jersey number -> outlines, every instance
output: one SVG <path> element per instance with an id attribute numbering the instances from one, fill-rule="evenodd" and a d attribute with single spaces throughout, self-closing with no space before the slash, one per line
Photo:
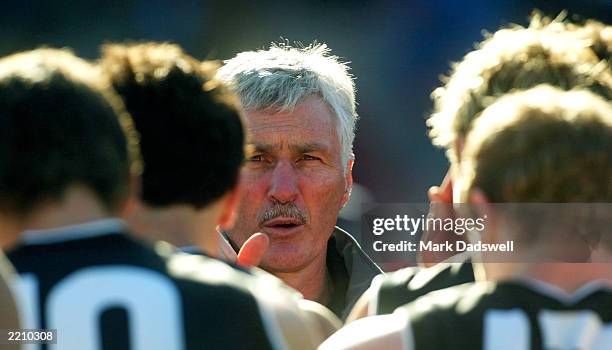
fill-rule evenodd
<path id="1" fill-rule="evenodd" d="M 100 316 L 105 310 L 115 307 L 123 308 L 128 313 L 130 348 L 135 350 L 154 349 L 183 349 L 183 337 L 182 314 L 180 295 L 174 284 L 166 277 L 148 269 L 125 266 L 84 268 L 64 278 L 50 290 L 45 303 L 45 329 L 57 329 L 57 344 L 47 345 L 52 350 L 102 349 L 101 337 Z M 24 274 L 16 283 L 16 296 L 20 305 L 23 328 L 41 328 L 38 279 L 34 274 Z M 41 345 L 29 344 L 25 349 L 40 349 Z"/>

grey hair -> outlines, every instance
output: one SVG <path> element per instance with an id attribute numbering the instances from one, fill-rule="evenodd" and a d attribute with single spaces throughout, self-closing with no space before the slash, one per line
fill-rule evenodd
<path id="1" fill-rule="evenodd" d="M 330 49 L 324 44 L 312 44 L 306 47 L 293 47 L 285 43 L 274 44 L 267 50 L 249 51 L 240 53 L 235 57 L 224 62 L 224 66 L 218 70 L 217 78 L 230 86 L 237 94 L 244 110 L 252 109 L 259 111 L 271 109 L 279 111 L 287 111 L 292 109 L 307 97 L 319 94 L 337 116 L 337 130 L 341 147 L 341 156 L 344 166 L 353 156 L 352 150 L 355 133 L 355 127 L 357 118 L 353 77 L 348 71 L 349 67 L 336 56 L 330 55 Z"/>

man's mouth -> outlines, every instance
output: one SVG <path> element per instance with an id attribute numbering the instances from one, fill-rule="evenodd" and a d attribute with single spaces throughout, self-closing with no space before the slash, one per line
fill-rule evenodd
<path id="1" fill-rule="evenodd" d="M 303 226 L 303 222 L 300 220 L 295 218 L 279 217 L 274 219 L 269 220 L 262 225 L 264 232 L 272 236 L 271 238 L 279 237 L 284 237 L 289 236 L 297 232 L 299 228 Z"/>

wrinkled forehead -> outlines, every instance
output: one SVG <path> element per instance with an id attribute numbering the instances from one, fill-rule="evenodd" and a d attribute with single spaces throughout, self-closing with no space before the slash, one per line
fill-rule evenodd
<path id="1" fill-rule="evenodd" d="M 273 146 L 280 144 L 292 145 L 309 144 L 322 144 L 331 147 L 337 147 L 339 152 L 339 142 L 335 117 L 328 105 L 317 97 L 312 96 L 306 99 L 291 110 L 286 111 L 264 110 L 260 111 L 252 110 L 245 111 L 245 122 L 247 130 L 247 144 L 266 144 Z"/>

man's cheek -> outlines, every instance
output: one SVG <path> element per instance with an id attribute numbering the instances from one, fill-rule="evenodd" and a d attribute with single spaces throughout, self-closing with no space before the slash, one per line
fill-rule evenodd
<path id="1" fill-rule="evenodd" d="M 317 188 L 315 195 L 317 197 L 317 201 L 327 208 L 324 209 L 328 210 L 339 210 L 341 206 L 342 197 L 344 193 L 344 181 L 337 178 L 333 178 L 322 184 Z"/>
<path id="2" fill-rule="evenodd" d="M 345 178 L 338 174 L 334 173 L 321 173 L 316 176 L 312 176 L 303 178 L 303 182 L 306 188 L 310 191 L 319 195 L 324 196 L 328 195 L 333 197 L 339 193 L 343 193 L 346 186 L 345 182 Z"/>
<path id="3" fill-rule="evenodd" d="M 245 179 L 242 184 L 241 195 L 241 201 L 247 205 L 252 206 L 258 208 L 262 206 L 266 200 L 268 191 L 270 188 L 270 184 L 265 177 L 250 177 Z"/>

